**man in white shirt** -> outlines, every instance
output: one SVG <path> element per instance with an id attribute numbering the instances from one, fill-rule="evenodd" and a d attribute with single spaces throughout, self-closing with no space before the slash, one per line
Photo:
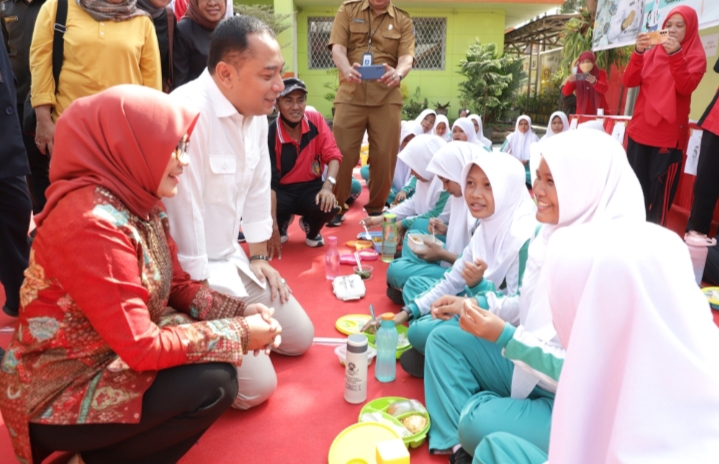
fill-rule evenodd
<path id="1" fill-rule="evenodd" d="M 277 98 L 284 87 L 281 75 L 284 63 L 279 46 L 271 29 L 259 20 L 246 16 L 235 16 L 221 22 L 213 33 L 208 60 L 208 67 L 199 78 L 175 90 L 171 95 L 201 112 L 189 145 L 190 163 L 178 188 L 177 196 L 165 202 L 173 236 L 178 246 L 178 257 L 183 268 L 194 280 L 201 281 L 213 288 L 242 298 L 249 303 L 262 303 L 275 309 L 274 316 L 282 327 L 282 343 L 276 352 L 287 355 L 302 355 L 312 343 L 315 327 L 280 275 L 268 262 L 267 240 L 272 236 L 271 193 L 270 187 L 271 173 L 267 144 L 268 132 L 267 114 L 271 113 Z M 265 401 L 276 389 L 277 377 L 269 357 L 262 352 L 258 357 L 245 357 L 238 371 L 239 393 L 233 406 L 239 409 L 248 409 Z M 236 240 L 241 225 L 251 251 L 249 260 Z"/>

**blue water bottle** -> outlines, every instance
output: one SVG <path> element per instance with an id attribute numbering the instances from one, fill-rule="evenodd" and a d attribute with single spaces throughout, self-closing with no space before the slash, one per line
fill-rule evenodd
<path id="1" fill-rule="evenodd" d="M 393 313 L 384 313 L 381 317 L 381 324 L 379 329 L 376 334 L 377 360 L 375 364 L 375 376 L 378 381 L 383 382 L 390 382 L 396 379 L 396 353 L 398 342 L 398 333 L 395 325 Z"/>

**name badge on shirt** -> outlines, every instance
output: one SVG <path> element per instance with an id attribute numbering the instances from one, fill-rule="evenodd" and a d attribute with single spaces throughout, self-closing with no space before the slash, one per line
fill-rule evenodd
<path id="1" fill-rule="evenodd" d="M 5 23 L 7 24 L 15 22 L 19 21 L 18 20 L 18 16 L 8 16 L 3 19 L 5 19 Z M 4 7 L 4 2 L 3 4 L 3 9 Z"/>
<path id="2" fill-rule="evenodd" d="M 367 52 L 362 55 L 362 66 L 371 66 L 373 61 L 373 55 L 371 52 Z"/>
<path id="3" fill-rule="evenodd" d="M 353 18 L 353 20 L 352 21 L 356 23 L 365 24 L 366 22 L 366 20 L 359 18 Z"/>

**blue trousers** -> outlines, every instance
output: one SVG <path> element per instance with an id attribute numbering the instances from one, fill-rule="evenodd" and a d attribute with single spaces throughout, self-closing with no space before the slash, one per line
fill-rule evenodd
<path id="1" fill-rule="evenodd" d="M 429 278 L 435 281 L 439 280 L 442 276 L 449 268 L 440 266 L 439 262 L 433 263 L 428 262 L 418 257 L 411 249 L 408 244 L 408 237 L 410 233 L 421 233 L 426 234 L 428 230 L 429 219 L 418 219 L 413 224 L 411 229 L 406 233 L 402 250 L 402 257 L 393 261 L 389 266 L 387 273 L 387 284 L 393 288 L 402 289 L 410 276 L 420 276 Z M 440 240 L 445 241 L 445 236 L 437 236 Z"/>
<path id="2" fill-rule="evenodd" d="M 510 397 L 514 364 L 502 356 L 501 347 L 464 331 L 456 324 L 442 324 L 433 330 L 426 344 L 425 373 L 425 399 L 432 421 L 430 432 L 430 450 L 449 450 L 458 443 L 471 455 L 482 440 L 494 432 L 506 432 L 526 440 L 545 452 L 548 450 L 552 409 L 554 401 L 554 394 L 536 387 L 527 399 L 519 400 Z"/>
<path id="3" fill-rule="evenodd" d="M 473 464 L 542 464 L 548 461 L 548 454 L 529 442 L 520 438 L 504 432 L 498 432 L 489 435 L 482 440 L 474 452 Z"/>

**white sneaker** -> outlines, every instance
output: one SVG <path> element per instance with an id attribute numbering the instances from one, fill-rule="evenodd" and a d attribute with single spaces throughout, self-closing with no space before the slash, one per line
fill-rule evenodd
<path id="1" fill-rule="evenodd" d="M 323 238 L 319 233 L 314 239 L 306 238 L 306 245 L 313 248 L 318 247 L 324 246 L 324 242 Z"/>
<path id="2" fill-rule="evenodd" d="M 702 246 L 711 247 L 715 246 L 717 242 L 715 238 L 709 238 L 708 236 L 699 233 L 695 231 L 690 231 L 685 234 L 684 239 L 685 243 L 691 246 Z"/>

